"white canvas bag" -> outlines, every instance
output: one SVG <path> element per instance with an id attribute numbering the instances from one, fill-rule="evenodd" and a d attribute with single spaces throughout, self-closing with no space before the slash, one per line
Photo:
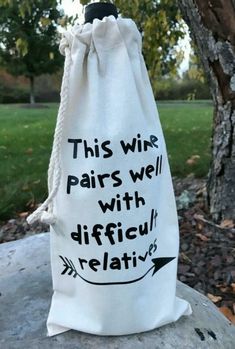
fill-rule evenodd
<path id="1" fill-rule="evenodd" d="M 60 105 L 49 171 L 49 198 L 27 220 L 31 222 L 39 218 L 51 224 L 51 260 L 54 292 L 47 322 L 48 335 L 52 336 L 73 329 L 99 335 L 121 335 L 147 331 L 174 321 L 183 315 L 189 315 L 191 311 L 190 305 L 185 301 L 176 297 L 176 278 L 179 237 L 176 207 L 166 149 L 158 114 L 141 50 L 141 36 L 132 20 L 109 16 L 101 20 L 95 19 L 92 24 L 77 25 L 64 34 L 60 47 L 61 53 L 66 55 Z"/>

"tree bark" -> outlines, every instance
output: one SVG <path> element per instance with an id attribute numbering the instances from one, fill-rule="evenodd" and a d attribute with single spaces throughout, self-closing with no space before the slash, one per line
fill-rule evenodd
<path id="1" fill-rule="evenodd" d="M 192 38 L 195 42 L 204 68 L 208 79 L 210 88 L 214 103 L 214 110 L 212 140 L 212 160 L 208 177 L 207 191 L 208 197 L 208 202 L 213 219 L 218 222 L 225 219 L 235 219 L 235 0 L 179 0 L 178 4 L 180 8 L 184 19 L 188 25 L 191 33 Z"/>
<path id="2" fill-rule="evenodd" d="M 34 86 L 35 80 L 34 76 L 30 76 L 30 104 L 35 104 L 35 95 Z"/>

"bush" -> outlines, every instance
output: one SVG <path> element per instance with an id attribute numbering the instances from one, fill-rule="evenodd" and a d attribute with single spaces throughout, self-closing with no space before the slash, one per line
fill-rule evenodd
<path id="1" fill-rule="evenodd" d="M 29 89 L 29 80 L 25 77 L 21 76 L 19 77 L 15 77 L 6 72 L 3 68 L 0 68 L 0 103 L 4 104 L 11 103 L 29 103 L 30 96 Z M 57 73 L 52 75 L 45 74 L 40 76 L 35 79 L 35 98 L 36 102 L 59 102 L 60 98 L 59 94 L 62 74 L 62 70 Z"/>
<path id="2" fill-rule="evenodd" d="M 29 90 L 26 88 L 22 86 L 15 86 L 17 87 L 11 86 L 11 87 L 0 84 L 0 102 L 1 104 L 22 103 L 29 103 Z M 35 98 L 36 102 L 59 102 L 60 98 L 59 92 L 51 90 L 52 91 L 47 91 L 43 92 L 39 91 L 36 94 Z"/>
<path id="3" fill-rule="evenodd" d="M 155 96 L 157 100 L 188 100 L 201 99 L 199 100 L 206 99 L 211 99 L 211 97 L 208 85 L 197 80 L 180 80 L 167 79 L 163 80 L 156 81 L 155 86 Z"/>
<path id="4" fill-rule="evenodd" d="M 6 104 L 9 103 L 27 103 L 29 100 L 29 93 L 27 89 L 20 87 L 11 87 L 5 86 L 0 84 L 0 103 Z"/>
<path id="5" fill-rule="evenodd" d="M 211 99 L 208 85 L 197 80 L 186 78 L 179 80 L 169 78 L 161 79 L 152 82 L 154 93 L 156 100 L 178 100 Z M 23 77 L 14 77 L 0 69 L 0 103 L 29 103 L 29 83 L 27 79 Z M 59 95 L 62 73 L 60 70 L 57 74 L 50 75 L 46 74 L 36 78 L 35 85 L 35 98 L 36 102 L 60 102 L 60 93 Z"/>
<path id="6" fill-rule="evenodd" d="M 41 92 L 41 93 L 36 95 L 35 100 L 36 98 L 36 102 L 42 102 L 47 103 L 45 102 L 52 103 L 58 103 L 60 100 L 60 95 L 58 91 L 49 91 L 47 92 Z"/>

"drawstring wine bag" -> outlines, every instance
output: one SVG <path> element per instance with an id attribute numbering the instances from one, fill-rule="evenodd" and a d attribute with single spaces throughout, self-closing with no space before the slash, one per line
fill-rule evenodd
<path id="1" fill-rule="evenodd" d="M 47 323 L 48 335 L 52 336 L 73 329 L 99 335 L 122 335 L 147 331 L 177 320 L 181 316 L 191 314 L 190 304 L 176 296 L 176 278 L 179 237 L 176 207 L 166 149 L 158 113 L 141 50 L 141 35 L 132 19 L 116 18 L 111 15 L 86 24 L 76 25 L 63 35 L 59 51 L 66 56 L 61 94 L 61 99 L 48 175 L 49 197 L 29 218 L 28 223 L 39 219 L 50 224 L 51 265 L 54 291 Z"/>

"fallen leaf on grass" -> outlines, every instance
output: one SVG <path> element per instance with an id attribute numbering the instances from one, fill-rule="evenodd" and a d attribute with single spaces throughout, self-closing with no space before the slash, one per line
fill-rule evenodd
<path id="1" fill-rule="evenodd" d="M 201 238 L 199 239 L 206 242 L 210 240 L 209 238 L 202 234 L 199 233 L 195 235 L 199 238 Z"/>
<path id="2" fill-rule="evenodd" d="M 22 185 L 24 186 L 20 189 L 23 191 L 28 191 L 30 189 L 28 185 L 29 184 L 24 184 L 26 185 Z"/>
<path id="3" fill-rule="evenodd" d="M 24 218 L 28 216 L 29 212 L 20 212 L 22 213 L 18 213 L 18 215 L 20 218 Z"/>
<path id="4" fill-rule="evenodd" d="M 196 164 L 198 159 L 200 159 L 200 156 L 198 155 L 193 155 L 185 162 L 189 165 L 193 165 Z"/>
<path id="5" fill-rule="evenodd" d="M 35 204 L 36 206 L 35 201 L 35 200 L 36 199 L 32 198 L 26 203 L 26 207 L 30 208 L 31 209 L 35 209 Z"/>
<path id="6" fill-rule="evenodd" d="M 29 155 L 31 155 L 33 152 L 33 148 L 29 148 L 25 150 L 25 153 Z"/>
<path id="7" fill-rule="evenodd" d="M 226 219 L 224 220 L 220 223 L 220 227 L 223 228 L 234 228 L 234 224 L 233 220 Z"/>
<path id="8" fill-rule="evenodd" d="M 219 309 L 222 314 L 223 312 L 223 314 L 229 321 L 235 325 L 235 315 L 233 315 L 232 311 L 228 307 L 222 306 L 224 307 L 220 307 Z"/>
<path id="9" fill-rule="evenodd" d="M 208 293 L 207 296 L 213 303 L 216 303 L 222 300 L 222 297 L 220 296 L 216 296 L 212 294 Z"/>
<path id="10" fill-rule="evenodd" d="M 37 185 L 38 184 L 42 181 L 39 179 L 34 181 L 33 180 L 33 184 Z"/>

